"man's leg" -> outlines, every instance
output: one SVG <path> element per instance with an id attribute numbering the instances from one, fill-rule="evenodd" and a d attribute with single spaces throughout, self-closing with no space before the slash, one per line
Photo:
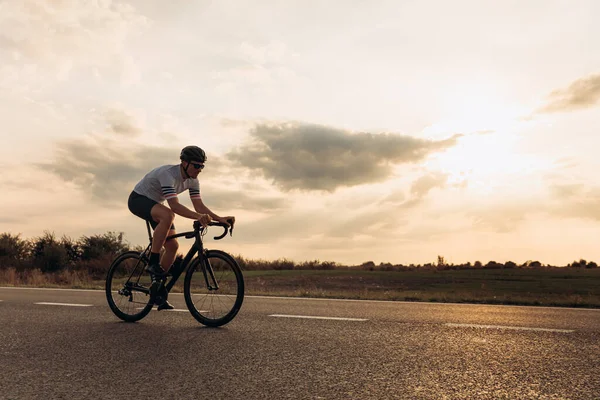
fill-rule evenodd
<path id="1" fill-rule="evenodd" d="M 177 239 L 171 239 L 166 241 L 164 245 L 165 251 L 162 257 L 161 261 L 161 265 L 165 271 L 168 271 L 172 265 L 176 257 L 179 246 Z M 175 235 L 176 231 L 173 229 L 168 230 L 168 236 Z"/>
<path id="2" fill-rule="evenodd" d="M 151 251 L 151 257 L 150 268 L 159 263 L 159 255 L 162 248 L 165 243 L 166 238 L 174 221 L 175 215 L 169 208 L 161 204 L 155 204 L 151 210 L 151 217 L 158 223 L 154 230 Z"/>
<path id="3" fill-rule="evenodd" d="M 164 271 L 168 272 L 174 262 L 179 245 L 177 239 L 170 239 L 165 242 L 164 246 L 165 250 L 162 257 L 161 261 L 161 265 Z M 161 304 L 156 303 L 158 306 L 157 310 L 169 310 L 174 309 L 174 306 L 167 301 L 169 300 L 166 300 Z M 175 228 L 168 231 L 168 236 L 176 234 Z"/>
<path id="4" fill-rule="evenodd" d="M 151 210 L 151 214 L 154 220 L 158 222 L 154 230 L 152 247 L 151 248 L 151 259 L 154 259 L 158 265 L 162 264 L 165 267 L 161 267 L 164 272 L 168 271 L 175 258 L 178 247 L 178 243 L 176 239 L 165 241 L 167 236 L 177 233 L 172 228 L 175 215 L 170 209 L 160 204 L 156 204 Z M 158 306 L 157 311 L 174 309 L 174 306 L 167 301 L 166 298 L 154 300 Z M 153 283 L 150 288 L 151 295 L 154 296 L 157 294 L 159 283 L 153 279 Z M 164 244 L 165 250 L 161 262 L 158 264 L 158 256 Z"/>
<path id="5" fill-rule="evenodd" d="M 161 204 L 155 204 L 151 210 L 151 215 L 158 224 L 154 230 L 153 236 L 153 240 L 151 250 L 154 253 L 160 253 L 175 217 L 175 214 L 167 207 Z"/>

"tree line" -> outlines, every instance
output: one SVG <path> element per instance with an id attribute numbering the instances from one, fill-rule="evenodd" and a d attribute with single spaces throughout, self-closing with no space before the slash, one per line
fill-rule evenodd
<path id="1" fill-rule="evenodd" d="M 123 232 L 108 232 L 74 239 L 67 236 L 58 237 L 52 232 L 45 231 L 43 235 L 30 239 L 22 238 L 20 234 L 0 233 L 0 269 L 11 268 L 21 271 L 28 269 L 38 269 L 45 273 L 57 272 L 65 269 L 76 270 L 84 270 L 99 278 L 105 274 L 113 258 L 121 252 L 130 250 L 143 251 L 143 247 L 130 245 L 124 238 Z M 334 262 L 316 260 L 301 262 L 294 262 L 286 259 L 268 260 L 254 260 L 239 256 L 235 257 L 244 270 L 282 270 L 303 269 L 320 270 L 342 268 L 360 269 L 371 271 L 397 271 L 419 269 L 447 270 L 452 269 L 493 269 L 565 267 L 570 268 L 599 268 L 595 262 L 580 259 L 563 266 L 559 266 L 544 264 L 539 261 L 529 260 L 523 263 L 490 261 L 485 264 L 479 261 L 456 264 L 448 263 L 443 256 L 438 256 L 434 262 L 422 264 L 408 264 L 376 263 L 369 261 L 354 265 L 345 265 Z"/>

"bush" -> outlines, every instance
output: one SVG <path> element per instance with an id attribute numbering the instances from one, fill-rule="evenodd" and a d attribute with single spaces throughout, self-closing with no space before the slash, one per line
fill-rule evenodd
<path id="1" fill-rule="evenodd" d="M 22 264 L 26 260 L 29 250 L 29 244 L 27 241 L 20 238 L 20 234 L 14 235 L 7 233 L 2 233 L 0 236 L 0 268 L 14 267 Z"/>
<path id="2" fill-rule="evenodd" d="M 60 241 L 56 240 L 54 233 L 44 232 L 44 235 L 33 240 L 31 253 L 33 264 L 43 272 L 54 272 L 58 271 L 66 266 L 70 263 L 69 257 L 67 251 Z"/>
<path id="3" fill-rule="evenodd" d="M 303 270 L 331 270 L 336 268 L 338 265 L 334 262 L 322 262 L 318 260 L 313 260 L 311 261 L 307 261 L 300 263 L 297 265 L 292 265 L 292 269 Z"/>
<path id="4" fill-rule="evenodd" d="M 275 261 L 271 261 L 270 263 L 271 267 L 270 269 L 277 270 L 293 270 L 296 264 L 292 261 L 284 258 L 283 259 L 279 259 Z"/>
<path id="5" fill-rule="evenodd" d="M 20 234 L 14 235 L 7 233 L 2 233 L 0 236 L 0 257 L 5 257 L 10 259 L 17 260 L 25 258 L 28 249 L 28 245 L 27 241 L 20 238 Z"/>
<path id="6" fill-rule="evenodd" d="M 76 268 L 74 272 L 79 271 L 87 274 L 91 280 L 100 280 L 105 279 L 109 268 L 113 260 L 112 256 L 106 254 L 98 258 L 87 260 L 81 260 L 76 264 Z"/>
<path id="7" fill-rule="evenodd" d="M 79 261 L 81 257 L 81 249 L 79 243 L 70 238 L 64 235 L 61 239 L 60 243 L 64 248 L 67 254 L 67 256 L 71 265 Z"/>
<path id="8" fill-rule="evenodd" d="M 85 261 L 94 259 L 98 259 L 106 257 L 113 257 L 122 252 L 129 250 L 129 245 L 123 241 L 123 232 L 118 233 L 112 232 L 108 232 L 101 235 L 95 235 L 88 237 L 84 236 L 79 240 L 80 258 Z"/>

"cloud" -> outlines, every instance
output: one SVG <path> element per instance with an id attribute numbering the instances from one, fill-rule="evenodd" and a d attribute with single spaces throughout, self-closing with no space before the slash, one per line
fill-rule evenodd
<path id="1" fill-rule="evenodd" d="M 221 189 L 217 183 L 205 184 L 201 181 L 202 198 L 206 205 L 218 214 L 234 209 L 258 211 L 272 213 L 288 207 L 288 200 L 282 197 L 274 196 L 266 196 L 254 191 L 228 190 Z"/>
<path id="2" fill-rule="evenodd" d="M 391 207 L 396 211 L 399 209 L 403 209 L 412 208 L 420 204 L 431 190 L 435 188 L 442 188 L 446 187 L 448 176 L 449 175 L 438 172 L 432 172 L 422 176 L 417 179 L 411 184 L 409 192 L 410 196 L 407 197 L 403 189 L 397 190 L 388 195 L 379 202 L 379 206 L 384 208 Z"/>
<path id="3" fill-rule="evenodd" d="M 265 86 L 270 90 L 273 85 L 288 85 L 301 79 L 288 65 L 294 56 L 282 41 L 272 41 L 263 45 L 255 44 L 244 41 L 240 46 L 223 48 L 222 58 L 231 60 L 234 64 L 225 68 L 213 71 L 212 79 L 218 82 L 219 91 L 224 92 L 241 87 L 247 88 L 252 87 L 263 90 Z"/>
<path id="4" fill-rule="evenodd" d="M 600 187 L 587 187 L 583 184 L 573 183 L 567 184 L 555 184 L 550 186 L 550 203 L 547 208 L 549 212 L 553 215 L 565 218 L 573 218 L 588 219 L 600 221 Z"/>
<path id="5" fill-rule="evenodd" d="M 132 59 L 127 57 L 126 45 L 129 38 L 143 29 L 149 24 L 148 19 L 138 13 L 129 5 L 108 0 L 93 1 L 89 0 L 80 1 L 75 0 L 49 1 L 24 0 L 0 3 L 0 56 L 4 60 L 0 72 L 0 76 L 9 74 L 12 78 L 1 83 L 15 88 L 24 85 L 34 88 L 45 87 L 54 81 L 67 79 L 73 70 L 89 67 L 89 72 L 97 71 L 96 66 L 112 70 L 116 67 L 126 82 L 135 81 L 138 73 Z"/>
<path id="6" fill-rule="evenodd" d="M 418 241 L 422 238 L 439 237 L 447 232 L 437 232 L 440 228 L 435 225 L 430 225 L 425 233 L 421 228 L 429 215 L 424 208 L 425 215 L 419 212 L 417 227 L 413 226 L 415 215 L 414 208 L 421 204 L 434 187 L 442 187 L 447 184 L 443 174 L 429 173 L 419 178 L 402 190 L 396 190 L 386 196 L 368 191 L 363 191 L 358 188 L 345 190 L 334 196 L 326 194 L 299 194 L 307 198 L 314 197 L 314 202 L 310 205 L 303 201 L 298 202 L 299 207 L 293 207 L 283 213 L 279 212 L 265 217 L 252 224 L 240 225 L 239 234 L 243 236 L 243 244 L 258 244 L 266 241 L 291 242 L 298 249 L 305 249 L 315 257 L 321 257 L 324 252 L 326 257 L 331 257 L 350 245 L 354 250 L 383 245 L 398 246 L 399 242 Z M 453 225 L 452 231 L 460 229 Z M 347 257 L 341 253 L 339 257 Z"/>
<path id="7" fill-rule="evenodd" d="M 381 205 L 399 205 L 403 204 L 406 200 L 406 195 L 403 190 L 397 190 L 387 196 L 382 200 L 380 202 Z"/>
<path id="8" fill-rule="evenodd" d="M 116 134 L 124 136 L 128 136 L 132 137 L 137 136 L 143 131 L 136 126 L 135 117 L 130 113 L 123 110 L 113 108 L 105 111 L 105 117 L 107 121 L 110 131 Z"/>
<path id="9" fill-rule="evenodd" d="M 342 220 L 333 223 L 328 231 L 328 236 L 339 237 L 348 236 L 348 232 L 375 237 L 383 235 L 399 235 L 398 229 L 408 223 L 409 215 L 413 213 L 409 210 L 421 205 L 432 189 L 445 187 L 448 175 L 437 172 L 432 172 L 424 175 L 416 179 L 411 185 L 409 191 L 410 195 L 406 195 L 403 189 L 396 190 L 379 200 L 375 198 L 367 199 L 361 204 L 354 204 L 350 206 L 343 205 L 348 211 Z M 342 205 L 338 205 L 333 208 L 337 210 L 343 209 Z M 327 211 L 322 217 L 328 219 Z"/>
<path id="10" fill-rule="evenodd" d="M 431 190 L 437 187 L 444 187 L 449 175 L 437 172 L 425 175 L 421 177 L 414 182 L 411 187 L 411 194 L 420 199 L 427 195 Z"/>
<path id="11" fill-rule="evenodd" d="M 107 205 L 124 202 L 136 183 L 149 171 L 158 166 L 157 160 L 173 160 L 178 153 L 179 149 L 173 148 L 155 147 L 139 144 L 128 146 L 122 144 L 112 139 L 99 138 L 83 140 L 68 140 L 57 142 L 55 152 L 55 160 L 50 163 L 37 164 L 40 168 L 53 173 L 67 182 L 72 182 L 81 190 L 89 194 L 92 200 L 100 204 Z"/>
<path id="12" fill-rule="evenodd" d="M 100 134 L 90 135 L 83 138 L 62 140 L 55 143 L 54 156 L 54 162 L 37 164 L 39 168 L 52 173 L 66 182 L 70 182 L 90 197 L 96 204 L 107 205 L 121 203 L 125 200 L 135 184 L 148 172 L 157 166 L 157 160 L 176 160 L 180 149 L 161 146 L 157 147 L 137 143 L 131 140 L 142 133 L 143 117 L 136 117 L 133 112 L 127 111 L 114 106 L 98 113 L 100 117 L 98 123 L 105 126 L 106 130 Z"/>
<path id="13" fill-rule="evenodd" d="M 270 42 L 263 46 L 256 45 L 245 41 L 239 46 L 239 52 L 242 58 L 247 62 L 254 65 L 275 64 L 280 64 L 290 57 L 291 55 L 285 44 L 281 41 L 271 40 Z"/>
<path id="14" fill-rule="evenodd" d="M 528 215 L 545 211 L 545 206 L 534 200 L 526 200 L 518 201 L 514 200 L 488 206 L 480 207 L 467 211 L 466 215 L 472 218 L 473 223 L 473 227 L 485 230 L 491 230 L 498 233 L 506 233 L 515 231 L 520 225 L 526 219 Z"/>
<path id="15" fill-rule="evenodd" d="M 139 125 L 140 121 L 130 112 L 115 108 L 99 113 L 106 119 L 102 122 L 107 125 L 106 131 L 101 134 L 87 136 L 83 138 L 63 140 L 55 143 L 53 162 L 37 164 L 37 167 L 58 177 L 63 181 L 71 183 L 96 204 L 104 206 L 123 205 L 134 186 L 146 173 L 161 165 L 179 163 L 180 146 L 154 146 L 136 142 L 134 138 L 138 136 L 142 130 Z M 224 185 L 234 185 L 231 169 L 229 163 L 219 156 L 210 156 L 210 171 L 202 174 L 200 182 L 203 197 L 209 206 L 221 210 L 241 209 L 264 212 L 272 212 L 287 207 L 288 201 L 276 193 L 269 194 L 262 186 L 247 187 L 238 191 L 223 189 Z"/>
<path id="16" fill-rule="evenodd" d="M 549 96 L 552 100 L 539 111 L 549 113 L 555 112 L 570 111 L 588 108 L 597 104 L 600 100 L 600 74 L 578 79 L 567 88 L 553 91 Z"/>
<path id="17" fill-rule="evenodd" d="M 0 223 L 7 224 L 17 224 L 25 220 L 25 218 L 7 217 L 0 217 Z"/>
<path id="18" fill-rule="evenodd" d="M 486 206 L 480 206 L 468 211 L 467 216 L 472 218 L 474 228 L 488 229 L 500 233 L 514 232 L 527 218 L 536 214 L 543 214 L 551 218 L 561 219 L 572 218 L 600 221 L 600 187 L 591 187 L 578 183 L 569 183 L 565 184 L 554 183 L 547 185 L 548 195 L 542 198 L 514 199 Z"/>
<path id="19" fill-rule="evenodd" d="M 550 193 L 553 198 L 560 200 L 571 199 L 575 197 L 584 193 L 584 184 L 554 184 L 549 187 Z"/>
<path id="20" fill-rule="evenodd" d="M 433 152 L 440 151 L 455 145 L 459 134 L 442 141 L 425 140 L 403 135 L 391 134 L 356 133 L 319 125 L 292 123 L 282 123 L 273 125 L 259 124 L 252 130 L 249 142 L 227 154 L 238 165 L 257 171 L 286 191 L 297 189 L 333 192 L 338 188 L 384 181 L 392 175 L 394 164 L 417 163 Z"/>

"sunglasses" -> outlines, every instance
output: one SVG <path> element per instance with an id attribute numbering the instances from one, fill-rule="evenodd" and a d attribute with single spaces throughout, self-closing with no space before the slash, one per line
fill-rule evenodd
<path id="1" fill-rule="evenodd" d="M 205 166 L 204 164 L 194 163 L 188 163 L 191 165 L 196 169 L 200 170 L 204 168 Z"/>

